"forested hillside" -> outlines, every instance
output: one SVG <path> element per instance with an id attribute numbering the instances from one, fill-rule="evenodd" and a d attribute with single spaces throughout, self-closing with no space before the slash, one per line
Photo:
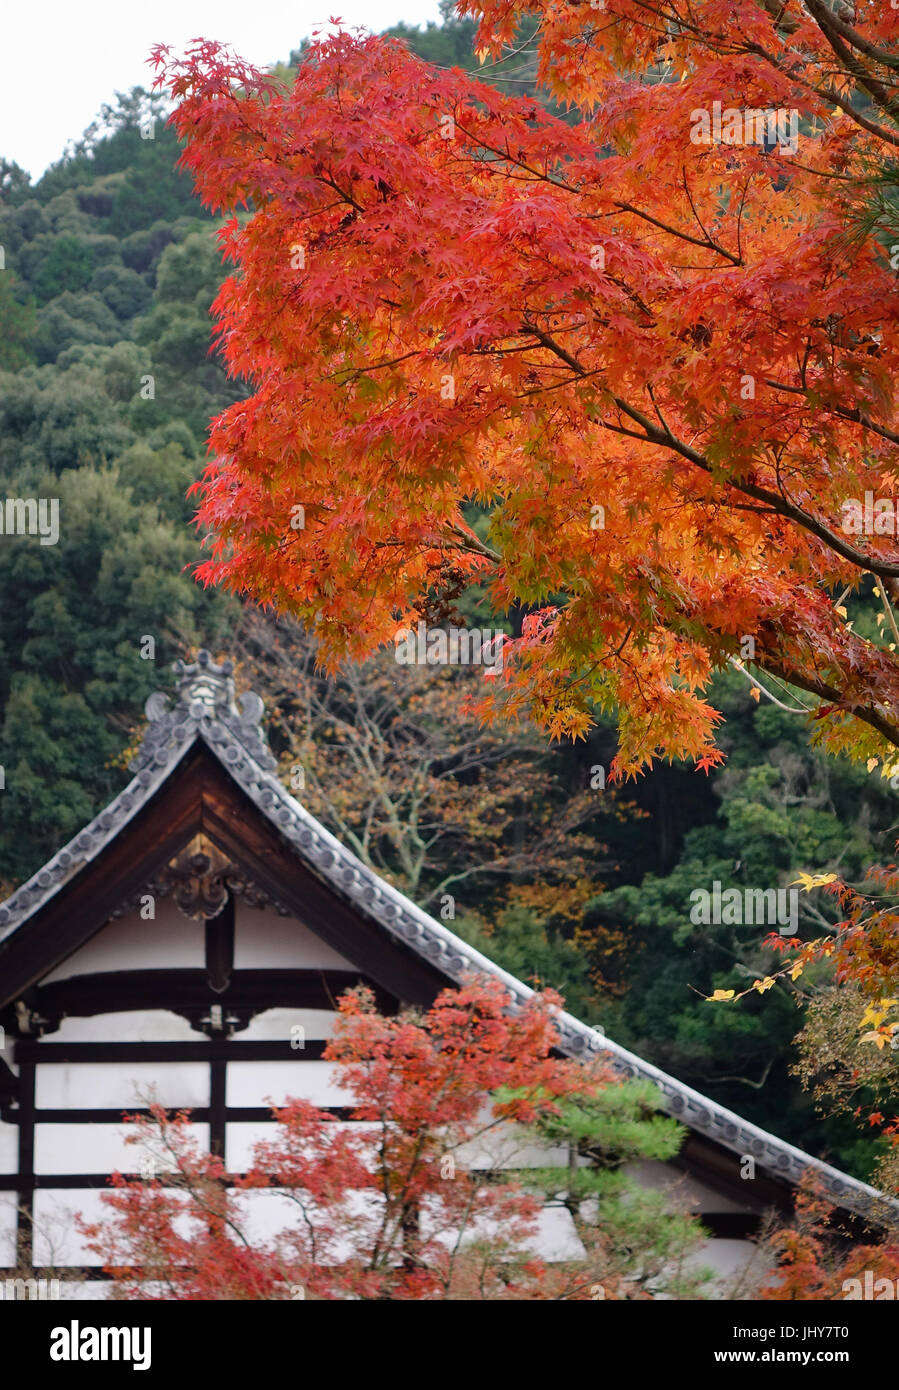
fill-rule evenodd
<path id="1" fill-rule="evenodd" d="M 0 162 L 0 320 L 0 464 L 4 497 L 59 497 L 59 544 L 42 546 L 35 537 L 5 538 L 0 548 L 0 759 L 6 780 L 0 801 L 0 879 L 7 890 L 26 877 L 122 787 L 146 696 L 167 682 L 171 660 L 198 644 L 238 656 L 240 680 L 266 695 L 285 780 L 316 814 L 378 869 L 517 974 L 559 987 L 576 1013 L 603 1025 L 614 1038 L 781 1136 L 867 1176 L 875 1147 L 845 1123 L 821 1122 L 789 1073 L 791 1042 L 802 1021 L 800 996 L 786 985 L 725 1011 L 711 1010 L 698 993 L 745 985 L 771 963 L 756 926 L 696 927 L 690 920 L 691 890 L 791 881 L 803 870 L 838 870 L 850 880 L 890 848 L 898 800 L 888 781 L 815 752 L 804 718 L 765 701 L 737 670 L 719 684 L 726 766 L 707 775 L 674 764 L 614 790 L 605 778 L 616 747 L 612 724 L 601 717 L 586 741 L 549 748 L 527 728 L 483 730 L 462 706 L 470 675 L 452 668 L 399 681 L 391 656 L 330 685 L 315 672 L 309 640 L 292 625 L 243 611 L 237 601 L 197 585 L 190 572 L 200 553 L 187 492 L 203 466 L 207 420 L 242 394 L 210 349 L 209 308 L 224 274 L 214 223 L 193 197 L 189 180 L 174 169 L 179 148 L 158 101 L 138 89 L 103 111 L 97 125 L 34 185 L 13 165 Z M 398 28 L 397 35 L 432 62 L 474 67 L 472 22 L 449 20 L 424 32 Z M 836 909 L 814 895 L 805 899 L 800 935 L 817 934 Z M 520 614 L 486 614 L 476 595 L 461 593 L 460 612 L 512 630 Z M 391 811 L 371 820 L 374 779 L 390 788 Z M 529 86 L 527 63 L 484 75 Z M 354 750 L 364 728 L 365 757 Z"/>

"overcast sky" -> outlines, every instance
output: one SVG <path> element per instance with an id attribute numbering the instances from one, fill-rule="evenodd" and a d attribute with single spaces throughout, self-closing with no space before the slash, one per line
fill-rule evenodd
<path id="1" fill-rule="evenodd" d="M 102 103 L 138 84 L 149 88 L 151 77 L 145 61 L 153 44 L 160 41 L 179 49 L 196 36 L 229 42 L 242 57 L 259 66 L 288 58 L 291 49 L 331 16 L 341 17 L 347 26 L 362 25 L 376 32 L 402 20 L 416 26 L 439 18 L 438 0 L 261 0 L 101 0 L 75 4 L 70 0 L 28 0 L 5 6 L 2 25 L 3 79 L 0 83 L 0 156 L 13 160 L 37 178 L 94 119 Z"/>

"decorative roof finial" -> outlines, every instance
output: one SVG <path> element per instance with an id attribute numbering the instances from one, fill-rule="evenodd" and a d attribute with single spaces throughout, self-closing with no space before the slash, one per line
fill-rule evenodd
<path id="1" fill-rule="evenodd" d="M 219 742 L 214 732 L 216 724 L 224 724 L 259 766 L 268 771 L 274 770 L 276 763 L 269 750 L 260 723 L 264 707 L 261 698 L 253 692 L 244 692 L 236 699 L 233 676 L 234 663 L 227 659 L 217 666 L 207 649 L 201 649 L 193 663 L 177 661 L 172 665 L 176 676 L 176 699 L 174 707 L 170 709 L 170 695 L 156 691 L 146 700 L 145 711 L 150 723 L 131 767 L 136 773 L 152 765 L 161 766 L 185 739 L 203 731 L 209 741 Z"/>
<path id="2" fill-rule="evenodd" d="M 214 713 L 222 706 L 236 711 L 233 674 L 234 666 L 232 660 L 224 660 L 220 666 L 214 663 L 208 649 L 199 649 L 195 663 L 187 663 L 177 660 L 172 667 L 176 675 L 179 700 L 189 706 L 194 717 L 201 717 L 204 712 Z M 197 702 L 205 708 L 195 711 L 193 707 Z"/>

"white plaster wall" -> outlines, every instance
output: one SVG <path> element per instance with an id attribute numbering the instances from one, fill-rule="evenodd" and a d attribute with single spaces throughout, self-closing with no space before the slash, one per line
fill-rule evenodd
<path id="1" fill-rule="evenodd" d="M 147 1151 L 139 1144 L 125 1144 L 126 1137 L 134 1132 L 134 1126 L 125 1124 L 68 1124 L 38 1123 L 35 1127 L 35 1173 L 42 1175 L 73 1173 L 106 1174 L 114 1171 L 139 1172 L 141 1158 Z M 188 1127 L 199 1143 L 208 1147 L 208 1124 L 196 1124 Z"/>
<path id="2" fill-rule="evenodd" d="M 207 1042 L 208 1038 L 202 1031 L 193 1029 L 185 1019 L 167 1010 L 136 1010 L 98 1014 L 88 1017 L 76 1017 L 64 1018 L 55 1032 L 44 1035 L 38 1040 L 42 1043 L 119 1042 Z"/>
<path id="3" fill-rule="evenodd" d="M 84 1063 L 72 1064 L 40 1063 L 36 1069 L 36 1107 L 41 1109 L 86 1108 L 142 1108 L 147 1102 L 141 1097 L 154 1090 L 159 1102 L 170 1108 L 204 1106 L 209 1105 L 209 1065 L 204 1063 L 128 1063 Z"/>
<path id="4" fill-rule="evenodd" d="M 306 1041 L 324 1041 L 331 1037 L 337 1016 L 332 1010 L 273 1008 L 256 1015 L 245 1029 L 235 1032 L 233 1038 L 239 1041 L 284 1041 L 289 1045 L 291 1039 L 302 1035 Z M 296 1027 L 303 1029 L 303 1034 L 299 1035 L 291 1031 Z"/>
<path id="5" fill-rule="evenodd" d="M 297 1226 L 300 1216 L 298 1206 L 278 1189 L 241 1194 L 238 1207 L 240 1227 L 253 1242 L 270 1242 L 285 1230 Z M 568 1213 L 562 1208 L 546 1208 L 539 1214 L 535 1238 L 524 1247 L 546 1259 L 558 1260 L 581 1257 L 584 1252 Z M 375 1193 L 353 1195 L 349 1206 L 361 1215 L 367 1211 L 376 1218 L 380 1200 Z M 352 1252 L 347 1241 L 337 1253 L 337 1258 L 347 1258 Z M 472 1229 L 469 1239 L 487 1233 L 487 1223 L 477 1229 Z M 449 1233 L 438 1238 L 447 1245 L 454 1243 L 455 1237 Z M 427 1215 L 424 1213 L 424 1223 L 427 1230 Z"/>
<path id="6" fill-rule="evenodd" d="M 9 1267 L 15 1264 L 16 1220 L 17 1203 L 18 1199 L 16 1193 L 3 1191 L 0 1195 L 0 1265 Z"/>
<path id="7" fill-rule="evenodd" d="M 289 1046 L 293 1028 L 301 1027 L 308 1042 L 330 1036 L 336 1016 L 328 1010 L 273 1009 L 258 1017 L 235 1038 L 285 1041 L 285 1061 L 228 1063 L 227 1104 L 257 1106 L 298 1094 L 319 1104 L 346 1105 L 350 1098 L 333 1082 L 334 1064 L 310 1060 Z M 172 1107 L 208 1105 L 208 1065 L 200 1063 L 148 1064 L 47 1064 L 37 1066 L 37 1103 L 39 1107 L 119 1106 L 125 1109 L 135 1106 L 134 1084 L 156 1083 L 162 1102 Z M 36 1130 L 35 1170 L 39 1173 L 137 1171 L 141 1150 L 123 1142 L 131 1127 L 119 1125 L 39 1125 Z M 36 1259 L 43 1263 L 88 1263 L 72 1224 L 72 1212 L 101 1215 L 100 1192 L 42 1189 L 35 1195 Z M 176 1014 L 155 1010 L 64 1020 L 59 1031 L 41 1041 L 206 1041 Z M 749 1190 L 745 1203 L 719 1196 L 713 1189 L 661 1162 L 645 1161 L 628 1166 L 630 1175 L 643 1186 L 669 1191 L 672 1208 L 704 1212 L 752 1212 Z M 513 1126 L 505 1125 L 458 1157 L 465 1163 L 523 1167 L 567 1160 L 563 1149 L 544 1150 L 530 1142 Z M 755 1251 L 750 1241 L 710 1239 L 691 1263 L 713 1268 L 716 1278 L 710 1292 L 727 1293 Z M 561 1207 L 544 1210 L 534 1249 L 549 1260 L 575 1256 L 581 1251 L 569 1216 Z M 235 1172 L 249 1167 L 253 1142 L 277 1137 L 277 1125 L 240 1123 L 227 1126 L 226 1163 Z M 252 1222 L 261 1239 L 296 1220 L 296 1207 L 278 1194 L 253 1194 Z M 277 929 L 269 940 L 272 951 L 292 931 L 299 950 L 312 937 L 301 925 L 253 909 L 243 927 L 268 931 L 271 916 Z M 11 1261 L 16 1194 L 0 1192 L 0 1263 Z M 18 1128 L 0 1123 L 0 1172 L 15 1172 Z M 106 1297 L 106 1285 L 91 1283 L 87 1297 Z M 191 1126 L 201 1144 L 208 1145 L 208 1126 Z M 59 1253 L 62 1240 L 68 1253 Z"/>
<path id="8" fill-rule="evenodd" d="M 10 1174 L 18 1172 L 18 1126 L 0 1122 L 0 1173 Z"/>
<path id="9" fill-rule="evenodd" d="M 258 1142 L 274 1143 L 278 1136 L 278 1127 L 275 1123 L 238 1122 L 226 1124 L 225 1163 L 227 1170 L 234 1172 L 246 1171 L 251 1165 L 253 1146 Z"/>
<path id="10" fill-rule="evenodd" d="M 242 1193 L 239 1200 L 239 1217 L 241 1228 L 252 1242 L 268 1242 L 273 1240 L 283 1231 L 297 1226 L 302 1220 L 297 1204 L 281 1191 L 273 1189 Z"/>
<path id="11" fill-rule="evenodd" d="M 235 917 L 235 969 L 310 968 L 357 970 L 352 962 L 335 951 L 309 928 L 294 918 L 282 917 L 275 909 L 252 907 L 238 899 Z"/>
<path id="12" fill-rule="evenodd" d="M 204 923 L 190 920 L 179 911 L 171 898 L 157 899 L 155 920 L 143 920 L 138 910 L 110 923 L 45 977 L 42 984 L 83 974 L 140 969 L 202 968 L 205 961 L 205 936 Z"/>
<path id="13" fill-rule="evenodd" d="M 103 1259 L 87 1250 L 86 1242 L 77 1229 L 75 1219 L 78 1214 L 88 1222 L 105 1223 L 110 1219 L 111 1209 L 103 1199 L 105 1189 L 59 1189 L 47 1188 L 36 1191 L 34 1202 L 34 1263 L 63 1267 L 67 1266 L 102 1267 Z M 183 1237 L 189 1237 L 192 1223 L 179 1216 L 175 1222 L 176 1231 Z M 92 1293 L 88 1296 L 100 1298 L 105 1296 L 104 1292 Z M 92 1283 L 87 1286 L 92 1290 L 99 1287 Z M 181 1194 L 175 1194 L 176 1201 L 182 1199 Z"/>
<path id="14" fill-rule="evenodd" d="M 59 1284 L 59 1302 L 63 1303 L 75 1301 L 102 1301 L 108 1298 L 113 1286 L 112 1281 L 101 1279 L 76 1281 L 60 1279 Z"/>
<path id="15" fill-rule="evenodd" d="M 586 1253 L 569 1212 L 561 1206 L 547 1205 L 538 1214 L 534 1235 L 520 1248 L 550 1262 L 582 1258 Z M 432 1207 L 429 1213 L 426 1203 L 422 1213 L 422 1226 L 427 1235 L 448 1248 L 458 1241 L 458 1230 L 442 1231 L 437 1227 L 438 1209 Z M 498 1222 L 483 1220 L 473 1224 L 463 1235 L 462 1247 L 477 1239 L 497 1235 L 502 1236 L 502 1229 Z"/>
<path id="16" fill-rule="evenodd" d="M 227 1063 L 226 1104 L 230 1106 L 261 1106 L 269 1103 L 269 1097 L 276 1104 L 283 1104 L 286 1098 L 301 1098 L 323 1106 L 344 1106 L 352 1103 L 351 1095 L 334 1080 L 337 1070 L 332 1062 L 301 1060 L 302 1053 L 297 1051 L 295 1061 L 273 1062 L 240 1061 Z"/>
<path id="17" fill-rule="evenodd" d="M 297 1226 L 302 1219 L 297 1204 L 277 1188 L 241 1194 L 239 1225 L 252 1242 L 272 1242 L 286 1229 Z M 351 1217 L 369 1217 L 373 1224 L 377 1221 L 382 1200 L 375 1192 L 357 1193 L 348 1194 L 347 1209 Z M 354 1252 L 353 1241 L 349 1238 L 336 1240 L 330 1248 L 333 1253 L 332 1258 L 337 1262 L 350 1258 Z"/>
<path id="18" fill-rule="evenodd" d="M 242 1122 L 230 1122 L 226 1127 L 225 1163 L 228 1169 L 233 1172 L 245 1171 L 251 1164 L 253 1146 L 258 1142 L 272 1143 L 278 1136 L 279 1126 L 273 1122 Z M 347 1127 L 355 1132 L 376 1131 L 378 1127 L 372 1123 L 332 1121 L 327 1128 L 335 1133 Z"/>
<path id="19" fill-rule="evenodd" d="M 523 1168 L 548 1166 L 553 1164 L 568 1165 L 568 1148 L 538 1143 L 519 1126 L 503 1122 L 474 1141 L 459 1148 L 456 1155 L 461 1166 L 468 1168 Z"/>
<path id="20" fill-rule="evenodd" d="M 35 1262 L 55 1266 L 75 1265 L 98 1266 L 102 1261 L 89 1254 L 74 1224 L 76 1212 L 93 1221 L 109 1217 L 100 1190 L 39 1189 L 35 1196 Z M 765 1274 L 752 1243 L 744 1240 L 711 1239 L 686 1262 L 688 1266 L 712 1269 L 716 1278 L 706 1289 L 706 1296 L 741 1297 L 747 1292 L 740 1273 L 753 1261 L 759 1274 Z M 298 1209 L 285 1194 L 273 1190 L 243 1194 L 238 1198 L 239 1223 L 253 1241 L 269 1241 L 298 1221 Z M 547 1207 L 540 1213 L 536 1235 L 527 1247 L 549 1261 L 576 1258 L 584 1253 L 568 1213 L 560 1207 Z M 0 1264 L 12 1263 L 15 1208 L 15 1194 L 0 1192 Z M 67 1285 L 62 1297 L 104 1298 L 108 1292 L 106 1284 L 77 1285 L 73 1282 Z M 268 1131 L 270 1137 L 274 1126 L 238 1126 L 241 1130 Z M 360 1212 L 366 1203 L 360 1194 Z M 181 1229 L 185 1235 L 188 1229 L 186 1222 Z"/>
<path id="21" fill-rule="evenodd" d="M 84 1239 L 75 1228 L 75 1216 L 80 1213 L 87 1221 L 100 1221 L 108 1217 L 108 1211 L 101 1202 L 102 1190 L 92 1189 L 76 1190 L 54 1189 L 40 1189 L 34 1193 L 34 1259 L 36 1264 L 57 1266 L 78 1265 L 89 1267 L 102 1265 L 102 1260 L 88 1251 Z"/>

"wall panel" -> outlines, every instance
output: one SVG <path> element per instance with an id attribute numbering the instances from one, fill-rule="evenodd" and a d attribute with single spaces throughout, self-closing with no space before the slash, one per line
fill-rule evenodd
<path id="1" fill-rule="evenodd" d="M 15 1262 L 17 1194 L 13 1192 L 0 1191 L 0 1266 L 12 1267 Z"/>
<path id="2" fill-rule="evenodd" d="M 18 1125 L 6 1124 L 0 1120 L 0 1174 L 9 1174 L 16 1173 L 18 1168 L 18 1155 L 19 1133 Z"/>
<path id="3" fill-rule="evenodd" d="M 336 1070 L 334 1063 L 302 1060 L 302 1052 L 296 1052 L 296 1060 L 280 1062 L 255 1062 L 251 1061 L 229 1062 L 227 1070 L 226 1102 L 228 1106 L 262 1106 L 268 1104 L 267 1097 L 271 1097 L 275 1104 L 282 1104 L 288 1098 L 301 1098 L 322 1106 L 345 1106 L 351 1103 L 352 1098 L 349 1092 L 332 1080 Z"/>
<path id="4" fill-rule="evenodd" d="M 39 1063 L 36 1070 L 36 1105 L 38 1109 L 85 1108 L 111 1108 L 125 1110 L 144 1107 L 148 1102 L 139 1095 L 154 1090 L 159 1102 L 169 1108 L 207 1106 L 209 1102 L 209 1066 L 201 1062 L 193 1063 L 136 1062 L 110 1063 L 75 1064 Z"/>
<path id="5" fill-rule="evenodd" d="M 255 1016 L 247 1028 L 235 1032 L 233 1036 L 236 1041 L 284 1041 L 286 1049 L 290 1047 L 291 1040 L 298 1036 L 304 1037 L 306 1042 L 327 1039 L 331 1036 L 337 1016 L 334 1011 L 319 1009 L 296 1009 L 279 1007 L 266 1010 Z M 303 1029 L 302 1034 L 296 1034 L 293 1029 Z"/>
<path id="6" fill-rule="evenodd" d="M 180 912 L 172 899 L 159 899 L 156 904 L 156 919 L 144 921 L 136 911 L 112 921 L 44 978 L 43 984 L 83 974 L 144 969 L 184 968 L 202 968 L 205 958 L 205 938 L 204 923 L 191 921 Z"/>
<path id="7" fill-rule="evenodd" d="M 37 1123 L 35 1127 L 35 1148 L 34 1171 L 39 1175 L 69 1174 L 105 1174 L 113 1171 L 138 1172 L 144 1151 L 140 1145 L 125 1145 L 126 1136 L 133 1131 L 133 1127 L 125 1124 L 81 1124 Z M 199 1142 L 208 1146 L 208 1124 L 190 1125 L 191 1131 Z"/>
<path id="8" fill-rule="evenodd" d="M 341 955 L 306 926 L 293 918 L 281 916 L 274 908 L 253 908 L 238 898 L 236 909 L 234 969 L 290 968 L 355 969 L 354 963 Z"/>
<path id="9" fill-rule="evenodd" d="M 95 1014 L 87 1017 L 64 1017 L 55 1031 L 44 1035 L 39 1041 L 46 1043 L 117 1042 L 189 1041 L 206 1042 L 206 1037 L 201 1031 L 192 1029 L 187 1020 L 171 1011 L 160 1009 L 149 1009 Z"/>

